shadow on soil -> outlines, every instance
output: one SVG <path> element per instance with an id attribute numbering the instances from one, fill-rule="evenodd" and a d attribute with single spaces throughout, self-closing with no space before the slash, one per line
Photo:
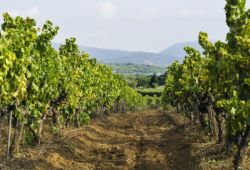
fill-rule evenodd
<path id="1" fill-rule="evenodd" d="M 173 126 L 170 130 L 166 131 L 165 135 L 166 143 L 165 151 L 168 162 L 168 165 L 169 169 L 174 170 L 199 170 L 199 161 L 193 156 L 192 151 L 192 146 L 185 141 L 185 128 L 187 125 L 187 123 L 185 123 L 178 121 L 178 119 L 171 114 L 165 113 L 165 118 L 169 124 L 172 124 Z"/>

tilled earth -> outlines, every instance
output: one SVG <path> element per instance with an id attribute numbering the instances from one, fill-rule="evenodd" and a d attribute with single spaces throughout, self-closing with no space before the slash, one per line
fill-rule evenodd
<path id="1" fill-rule="evenodd" d="M 192 170 L 201 169 L 197 160 L 192 152 L 194 150 L 192 144 L 186 141 L 184 127 L 186 123 L 185 119 L 177 114 L 164 112 L 158 109 L 148 109 L 139 111 L 112 115 L 104 120 L 94 120 L 91 124 L 79 129 L 66 129 L 60 136 L 48 138 L 41 146 L 33 148 L 29 147 L 22 149 L 20 154 L 13 160 L 0 165 L 0 169 L 24 169 L 49 170 L 53 169 L 58 170 L 127 170 Z"/>

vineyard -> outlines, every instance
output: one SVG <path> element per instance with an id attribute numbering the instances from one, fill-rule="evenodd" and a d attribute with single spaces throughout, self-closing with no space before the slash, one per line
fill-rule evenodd
<path id="1" fill-rule="evenodd" d="M 24 138 L 26 142 L 35 145 L 39 145 L 43 139 L 43 124 L 49 119 L 51 128 L 54 132 L 59 131 L 63 128 L 71 126 L 79 127 L 90 121 L 90 117 L 107 115 L 111 113 L 120 112 L 137 108 L 144 105 L 146 102 L 143 97 L 134 90 L 127 86 L 125 81 L 119 75 L 113 74 L 111 69 L 105 65 L 97 64 L 96 59 L 89 59 L 88 54 L 80 52 L 74 38 L 67 39 L 57 52 L 52 46 L 51 42 L 59 30 L 49 20 L 40 28 L 36 27 L 36 23 L 34 19 L 18 17 L 13 18 L 7 13 L 5 13 L 0 36 L 0 62 L 1 66 L 0 77 L 1 86 L 0 93 L 0 109 L 0 132 L 2 132 L 2 126 L 8 121 L 9 126 L 8 131 L 8 143 L 2 141 L 2 134 L 0 134 L 1 145 L 4 143 L 7 147 L 7 157 L 10 158 L 15 156 L 19 151 L 20 144 Z"/>
<path id="2" fill-rule="evenodd" d="M 52 42 L 60 29 L 48 20 L 40 29 L 33 18 L 13 17 L 7 13 L 3 13 L 3 21 L 0 31 L 0 163 L 0 169 L 146 169 L 193 169 L 204 169 L 233 168 L 237 170 L 250 167 L 245 162 L 250 159 L 246 148 L 250 143 L 249 139 L 250 127 L 250 9 L 246 10 L 246 0 L 226 0 L 226 20 L 229 30 L 225 42 L 219 41 L 213 42 L 209 40 L 207 32 L 199 32 L 199 42 L 203 49 L 203 53 L 191 47 L 185 47 L 186 55 L 182 63 L 175 62 L 167 68 L 167 72 L 159 77 L 165 80 L 164 89 L 156 89 L 152 82 L 150 91 L 132 88 L 123 76 L 114 73 L 110 67 L 100 63 L 86 53 L 80 51 L 75 38 L 69 38 L 57 49 L 52 46 Z M 209 165 L 203 165 L 206 159 L 210 158 L 213 154 L 221 156 L 222 165 L 213 168 Z M 212 146 L 215 151 L 209 154 Z M 163 110 L 158 109 L 162 105 Z M 227 161 L 233 159 L 233 162 Z"/>
<path id="3" fill-rule="evenodd" d="M 179 112 L 184 112 L 189 119 L 191 124 L 199 123 L 202 128 L 207 130 L 210 140 L 217 140 L 217 143 L 226 145 L 224 149 L 228 151 L 235 146 L 237 147 L 233 163 L 235 169 L 241 169 L 241 163 L 243 156 L 243 150 L 248 144 L 248 138 L 250 130 L 250 41 L 250 10 L 245 10 L 246 0 L 228 0 L 225 7 L 226 15 L 226 22 L 229 28 L 229 32 L 226 37 L 226 42 L 218 41 L 214 43 L 208 40 L 208 35 L 202 31 L 199 36 L 199 42 L 204 50 L 203 54 L 192 48 L 186 47 L 185 49 L 188 55 L 185 58 L 182 64 L 175 62 L 168 69 L 168 71 L 166 83 L 162 98 L 165 105 L 170 104 L 176 107 Z"/>

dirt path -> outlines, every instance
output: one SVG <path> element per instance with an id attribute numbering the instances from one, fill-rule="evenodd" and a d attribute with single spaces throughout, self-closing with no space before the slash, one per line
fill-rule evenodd
<path id="1" fill-rule="evenodd" d="M 193 159 L 191 152 L 191 146 L 185 144 L 183 132 L 181 131 L 183 121 L 179 121 L 174 115 L 165 113 L 157 109 L 146 110 L 123 114 L 119 114 L 111 116 L 105 121 L 95 121 L 89 126 L 79 129 L 73 130 L 69 130 L 63 135 L 45 143 L 39 148 L 26 150 L 25 154 L 21 155 L 13 162 L 9 166 L 13 169 L 17 167 L 23 169 L 76 169 L 117 170 L 135 169 L 140 170 L 193 170 L 198 169 L 196 162 Z"/>

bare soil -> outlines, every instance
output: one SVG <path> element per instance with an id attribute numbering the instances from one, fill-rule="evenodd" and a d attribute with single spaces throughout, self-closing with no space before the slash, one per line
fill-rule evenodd
<path id="1" fill-rule="evenodd" d="M 226 160 L 226 166 L 222 166 L 225 169 L 230 169 L 230 158 L 220 156 L 217 152 L 220 149 L 214 149 L 218 146 L 212 143 L 206 145 L 209 149 L 204 152 L 205 140 L 198 136 L 192 135 L 188 131 L 192 129 L 187 128 L 187 121 L 181 116 L 177 114 L 164 112 L 158 109 L 153 108 L 139 111 L 112 115 L 104 120 L 94 120 L 91 124 L 79 129 L 66 129 L 59 136 L 46 135 L 46 139 L 41 146 L 32 148 L 30 147 L 22 147 L 21 153 L 15 158 L 10 161 L 5 161 L 2 153 L 0 164 L 0 169 L 23 170 L 33 169 L 38 170 L 117 170 L 186 170 L 213 169 L 220 168 L 221 164 L 216 165 Z"/>

